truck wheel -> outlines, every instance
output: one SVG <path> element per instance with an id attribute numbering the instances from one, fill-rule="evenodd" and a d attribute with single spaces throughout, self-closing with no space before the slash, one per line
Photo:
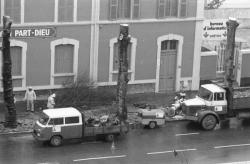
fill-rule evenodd
<path id="1" fill-rule="evenodd" d="M 50 143 L 51 145 L 57 147 L 55 146 L 60 146 L 62 143 L 62 137 L 58 136 L 54 136 L 50 139 Z"/>
<path id="2" fill-rule="evenodd" d="M 152 129 L 156 128 L 156 122 L 152 121 L 149 123 L 149 128 Z"/>
<path id="3" fill-rule="evenodd" d="M 217 123 L 216 117 L 215 116 L 210 114 L 210 115 L 205 116 L 202 120 L 201 123 L 202 127 L 206 130 L 210 130 L 214 129 Z"/>
<path id="4" fill-rule="evenodd" d="M 115 136 L 114 134 L 108 134 L 105 136 L 105 140 L 109 142 L 112 142 L 114 140 Z"/>

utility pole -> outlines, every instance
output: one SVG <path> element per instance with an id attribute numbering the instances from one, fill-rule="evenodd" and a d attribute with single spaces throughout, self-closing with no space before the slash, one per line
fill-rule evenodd
<path id="1" fill-rule="evenodd" d="M 229 18 L 229 21 L 227 21 L 227 41 L 225 57 L 225 77 L 224 82 L 225 80 L 225 85 L 227 86 L 227 90 L 228 94 L 227 93 L 228 99 L 228 112 L 229 116 L 233 116 L 234 114 L 232 109 L 233 107 L 233 97 L 234 93 L 233 91 L 233 87 L 235 80 L 235 73 L 234 58 L 235 40 L 235 35 L 236 29 L 239 25 L 239 23 L 233 18 Z"/>
<path id="2" fill-rule="evenodd" d="M 118 55 L 119 67 L 117 85 L 117 95 L 118 107 L 118 111 L 119 117 L 122 123 L 124 123 L 127 118 L 127 109 L 126 102 L 127 86 L 128 80 L 129 82 L 128 75 L 128 58 L 127 53 L 128 45 L 130 41 L 130 37 L 128 33 L 129 33 L 129 28 L 128 24 L 121 24 L 120 27 L 120 31 L 118 39 L 119 51 Z"/>
<path id="3" fill-rule="evenodd" d="M 15 128 L 17 127 L 16 114 L 16 110 L 14 100 L 13 88 L 12 83 L 12 67 L 10 49 L 10 41 L 9 41 L 11 30 L 11 26 L 12 22 L 8 16 L 3 16 L 3 28 L 2 39 L 3 37 L 2 46 L 2 63 L 3 61 L 2 67 L 3 87 L 3 93 L 5 105 L 7 109 L 7 111 L 5 111 L 5 121 L 4 126 L 7 127 L 11 128 Z"/>

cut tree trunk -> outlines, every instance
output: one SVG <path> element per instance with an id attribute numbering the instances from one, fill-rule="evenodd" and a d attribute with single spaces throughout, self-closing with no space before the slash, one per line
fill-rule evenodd
<path id="1" fill-rule="evenodd" d="M 121 24 L 120 27 L 120 32 L 118 40 L 119 46 L 119 52 L 118 56 L 119 64 L 118 78 L 117 83 L 117 94 L 118 108 L 118 112 L 121 122 L 125 123 L 124 122 L 126 119 L 127 121 L 127 114 L 126 97 L 127 91 L 128 75 L 128 58 L 127 51 L 128 45 L 130 41 L 130 38 L 128 34 L 129 30 L 129 28 L 127 24 Z"/>
<path id="2" fill-rule="evenodd" d="M 3 92 L 5 107 L 6 108 L 5 113 L 5 121 L 4 125 L 5 127 L 14 128 L 17 126 L 16 115 L 16 110 L 14 100 L 13 88 L 12 83 L 12 65 L 10 51 L 10 44 L 9 37 L 10 39 L 11 26 L 12 22 L 11 22 L 9 17 L 5 16 L 3 16 L 3 34 L 2 39 L 3 37 L 2 46 L 2 56 L 3 62 L 2 67 L 3 87 Z"/>
<path id="3" fill-rule="evenodd" d="M 233 116 L 234 115 L 233 108 L 233 94 L 234 96 L 233 89 L 233 85 L 236 80 L 235 79 L 235 72 L 234 59 L 235 39 L 235 35 L 236 29 L 238 26 L 239 25 L 237 21 L 236 20 L 232 20 L 230 19 L 227 23 L 227 40 L 225 62 L 225 80 L 224 80 L 227 87 L 227 94 L 228 110 L 228 114 L 229 116 Z"/>

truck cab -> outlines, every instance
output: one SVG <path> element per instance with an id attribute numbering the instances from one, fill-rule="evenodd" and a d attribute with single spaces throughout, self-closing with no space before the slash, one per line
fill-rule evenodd
<path id="1" fill-rule="evenodd" d="M 69 108 L 48 109 L 44 110 L 43 111 L 40 117 L 36 122 L 33 129 L 33 136 L 36 140 L 41 141 L 49 141 L 51 145 L 56 146 L 62 145 L 61 144 L 63 139 L 81 138 L 83 134 L 83 124 L 84 122 L 82 113 L 76 109 L 72 107 L 67 107 Z"/>
<path id="2" fill-rule="evenodd" d="M 204 129 L 209 130 L 214 129 L 214 128 L 219 121 L 220 117 L 221 116 L 227 114 L 227 107 L 226 90 L 223 88 L 215 84 L 203 84 L 205 85 L 201 85 L 201 86 L 196 97 L 192 99 L 185 100 L 182 105 L 182 110 L 186 119 L 189 120 L 195 121 L 200 123 Z"/>

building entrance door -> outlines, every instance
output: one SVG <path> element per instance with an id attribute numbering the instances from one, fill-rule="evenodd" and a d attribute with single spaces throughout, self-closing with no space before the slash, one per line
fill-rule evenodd
<path id="1" fill-rule="evenodd" d="M 175 91 L 176 71 L 177 53 L 177 43 L 179 43 L 175 40 L 166 40 L 161 43 L 161 49 L 160 68 L 159 87 L 159 92 Z"/>

